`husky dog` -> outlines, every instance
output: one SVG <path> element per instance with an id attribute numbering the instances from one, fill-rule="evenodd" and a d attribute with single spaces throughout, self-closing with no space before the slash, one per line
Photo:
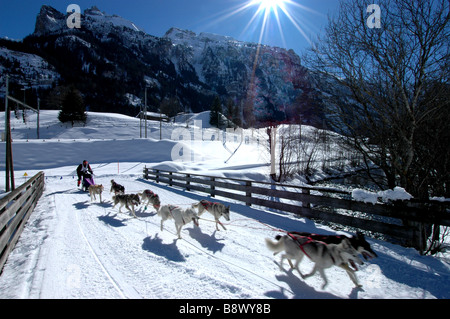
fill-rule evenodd
<path id="1" fill-rule="evenodd" d="M 316 234 L 305 232 L 294 232 L 296 231 L 288 233 L 298 236 L 302 236 L 306 237 L 329 244 L 340 244 L 344 239 L 348 239 L 353 248 L 357 250 L 364 258 L 366 261 L 373 258 L 378 257 L 376 253 L 372 250 L 370 244 L 366 240 L 362 232 L 357 231 L 356 236 L 349 237 L 344 235 L 324 235 Z"/>
<path id="2" fill-rule="evenodd" d="M 143 193 L 139 193 L 138 195 L 139 195 L 142 201 L 143 204 L 146 199 L 147 203 L 144 205 L 148 206 L 151 203 L 156 210 L 157 210 L 160 208 L 161 204 L 159 197 L 159 196 L 150 190 L 146 189 L 148 190 L 144 190 Z"/>
<path id="3" fill-rule="evenodd" d="M 344 269 L 357 288 L 362 286 L 357 281 L 355 273 L 357 270 L 356 263 L 363 264 L 362 260 L 358 257 L 358 253 L 351 245 L 348 239 L 342 240 L 340 244 L 326 244 L 307 237 L 289 234 L 282 236 L 276 236 L 277 242 L 273 242 L 269 239 L 266 239 L 266 244 L 268 248 L 276 254 L 280 252 L 285 251 L 281 258 L 280 267 L 285 259 L 296 259 L 295 267 L 303 279 L 313 276 L 318 270 L 324 280 L 323 289 L 327 286 L 328 282 L 324 269 L 334 266 L 338 266 Z M 300 263 L 305 255 L 315 263 L 313 270 L 310 274 L 304 275 L 301 273 L 298 267 Z M 349 262 L 354 268 L 352 270 L 348 265 Z"/>
<path id="4" fill-rule="evenodd" d="M 225 226 L 219 221 L 219 219 L 222 215 L 228 222 L 230 219 L 229 214 L 229 210 L 230 206 L 226 206 L 221 203 L 206 201 L 208 200 L 201 200 L 200 202 L 193 204 L 192 203 L 192 208 L 198 208 L 198 216 L 201 216 L 205 210 L 209 212 L 214 216 L 216 224 L 216 228 L 218 232 L 219 231 L 218 224 L 222 226 L 224 230 L 226 230 Z"/>
<path id="5" fill-rule="evenodd" d="M 102 193 L 104 189 L 103 185 L 91 185 L 90 187 L 89 185 L 89 190 L 91 201 L 92 203 L 93 199 L 96 200 L 96 195 L 99 195 L 100 199 L 100 202 L 102 202 Z"/>
<path id="6" fill-rule="evenodd" d="M 126 193 L 125 192 L 125 187 L 119 184 L 117 184 L 112 178 L 111 182 L 111 186 L 110 193 L 113 192 L 114 192 L 115 195 L 122 194 Z"/>
<path id="7" fill-rule="evenodd" d="M 140 204 L 140 200 L 138 195 L 136 194 L 119 194 L 112 196 L 112 198 L 114 203 L 113 207 L 114 207 L 118 204 L 120 204 L 119 209 L 119 213 L 121 213 L 121 209 L 124 205 L 129 211 L 131 211 L 133 216 L 136 218 L 134 207 Z M 130 208 L 131 205 L 131 210 Z"/>
<path id="8" fill-rule="evenodd" d="M 182 227 L 192 221 L 197 227 L 199 226 L 198 221 L 199 218 L 196 213 L 194 209 L 190 208 L 184 210 L 177 206 L 168 204 L 170 205 L 162 205 L 158 211 L 158 215 L 162 218 L 161 223 L 161 231 L 163 231 L 163 222 L 169 219 L 173 219 L 176 227 L 178 238 L 181 239 L 181 234 L 180 234 Z"/>

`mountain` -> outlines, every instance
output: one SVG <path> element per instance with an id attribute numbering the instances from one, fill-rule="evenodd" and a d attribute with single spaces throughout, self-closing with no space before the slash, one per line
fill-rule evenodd
<path id="1" fill-rule="evenodd" d="M 87 108 L 93 111 L 104 111 L 135 115 L 139 112 L 139 104 L 143 104 L 146 86 L 150 111 L 157 111 L 162 101 L 168 101 L 175 113 L 181 111 L 199 112 L 209 110 L 215 97 L 219 95 L 222 105 L 237 109 L 246 126 L 255 126 L 276 121 L 301 121 L 306 124 L 321 125 L 323 120 L 323 92 L 307 69 L 301 65 L 300 58 L 291 50 L 238 41 L 230 37 L 205 33 L 196 34 L 190 31 L 172 28 L 162 37 L 156 37 L 146 33 L 132 22 L 118 16 L 106 14 L 95 7 L 85 10 L 81 17 L 81 28 L 70 29 L 66 23 L 68 16 L 49 6 L 42 6 L 37 18 L 34 33 L 24 39 L 22 43 L 11 43 L 2 39 L 0 45 L 8 49 L 21 51 L 42 58 L 59 76 L 53 76 L 55 87 L 73 84 L 82 92 Z M 45 93 L 52 106 L 52 96 L 56 94 L 55 90 Z M 30 86 L 37 85 L 28 79 Z M 3 65 L 7 59 L 0 60 Z M 8 74 L 14 70 L 7 69 Z"/>

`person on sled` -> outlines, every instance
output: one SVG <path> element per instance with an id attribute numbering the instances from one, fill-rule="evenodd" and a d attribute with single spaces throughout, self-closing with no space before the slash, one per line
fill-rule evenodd
<path id="1" fill-rule="evenodd" d="M 90 185 L 94 185 L 94 181 L 92 176 L 93 172 L 89 164 L 85 159 L 83 163 L 78 166 L 77 169 L 78 180 L 77 185 L 79 188 L 81 181 L 82 177 L 83 178 L 82 185 L 82 190 L 87 191 Z"/>

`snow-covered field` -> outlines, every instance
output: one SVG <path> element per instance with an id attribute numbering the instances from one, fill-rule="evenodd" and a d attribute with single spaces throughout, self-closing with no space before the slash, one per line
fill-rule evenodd
<path id="1" fill-rule="evenodd" d="M 319 274 L 304 280 L 286 264 L 280 269 L 278 256 L 274 257 L 265 245 L 264 238 L 272 238 L 283 230 L 308 231 L 318 233 L 335 233 L 329 228 L 285 212 L 267 210 L 220 198 L 214 198 L 231 206 L 231 221 L 225 223 L 227 230 L 216 231 L 211 215 L 203 214 L 199 229 L 190 223 L 181 230 L 182 239 L 177 239 L 173 221 L 166 221 L 164 230 L 160 231 L 160 219 L 153 208 L 141 206 L 137 211 L 138 218 L 133 218 L 123 209 L 122 213 L 112 206 L 109 190 L 111 178 L 125 186 L 127 194 L 149 189 L 159 194 L 163 204 L 175 204 L 186 208 L 207 195 L 147 181 L 142 178 L 142 169 L 146 166 L 241 178 L 266 179 L 268 174 L 267 157 L 265 147 L 256 142 L 255 132 L 245 132 L 249 137 L 249 143 L 244 143 L 227 163 L 230 153 L 218 141 L 211 141 L 212 130 L 204 132 L 190 128 L 195 141 L 185 141 L 183 152 L 188 151 L 194 161 L 174 161 L 181 144 L 170 139 L 174 128 L 186 134 L 186 124 L 163 124 L 162 141 L 159 140 L 159 123 L 149 122 L 148 139 L 139 139 L 139 120 L 121 115 L 89 113 L 86 127 L 67 127 L 57 122 L 57 111 L 41 111 L 40 140 L 36 140 L 36 117 L 29 112 L 27 126 L 13 117 L 13 148 L 16 185 L 21 183 L 42 169 L 46 175 L 45 191 L 0 276 L 0 298 L 134 298 L 189 299 L 249 299 L 336 298 L 353 299 L 372 298 L 445 299 L 450 297 L 450 263 L 443 257 L 420 256 L 417 251 L 374 239 L 368 239 L 379 257 L 362 265 L 356 275 L 364 288 L 356 289 L 343 270 L 336 268 L 326 270 L 330 285 L 321 290 L 322 280 Z M 91 202 L 88 194 L 79 190 L 76 185 L 75 167 L 86 158 L 94 170 L 96 183 L 105 185 L 102 202 Z M 0 188 L 5 189 L 4 162 L 0 162 Z M 312 269 L 312 263 L 305 259 L 300 266 L 304 273 Z M 231 141 L 226 145 L 230 150 L 237 148 L 238 142 Z M 3 141 L 0 146 L 0 158 L 4 158 L 5 147 Z M 204 119 L 203 128 L 207 127 L 206 115 L 199 114 L 198 119 Z M 4 123 L 4 113 L 0 113 L 0 123 Z"/>

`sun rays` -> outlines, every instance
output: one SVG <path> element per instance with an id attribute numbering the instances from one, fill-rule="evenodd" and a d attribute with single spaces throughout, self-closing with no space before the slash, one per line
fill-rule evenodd
<path id="1" fill-rule="evenodd" d="M 259 29 L 259 34 L 258 43 L 261 44 L 266 36 L 274 36 L 274 29 L 278 29 L 278 34 L 281 38 L 284 47 L 286 47 L 285 35 L 284 30 L 287 23 L 291 23 L 303 38 L 307 40 L 311 45 L 311 41 L 307 34 L 305 21 L 301 19 L 300 11 L 308 11 L 318 14 L 311 9 L 293 0 L 250 0 L 244 2 L 234 13 L 238 13 L 244 10 L 255 10 L 252 17 L 242 32 L 243 36 L 251 29 Z M 232 12 L 229 16 L 232 16 Z"/>
<path id="2" fill-rule="evenodd" d="M 312 14 L 318 16 L 324 15 L 315 11 L 310 8 L 299 3 L 299 0 L 230 0 L 231 6 L 226 9 L 220 11 L 213 15 L 206 18 L 202 21 L 197 21 L 198 24 L 202 24 L 202 29 L 213 29 L 217 26 L 222 25 L 228 25 L 227 28 L 239 28 L 239 38 L 244 39 L 252 39 L 260 44 L 270 44 L 276 41 L 281 46 L 287 48 L 287 44 L 285 38 L 286 33 L 292 39 L 296 34 L 304 39 L 311 45 L 311 38 L 307 35 L 316 32 L 311 32 L 311 28 L 316 28 L 309 18 L 308 20 L 307 14 Z M 245 21 L 244 25 L 240 21 Z"/>

